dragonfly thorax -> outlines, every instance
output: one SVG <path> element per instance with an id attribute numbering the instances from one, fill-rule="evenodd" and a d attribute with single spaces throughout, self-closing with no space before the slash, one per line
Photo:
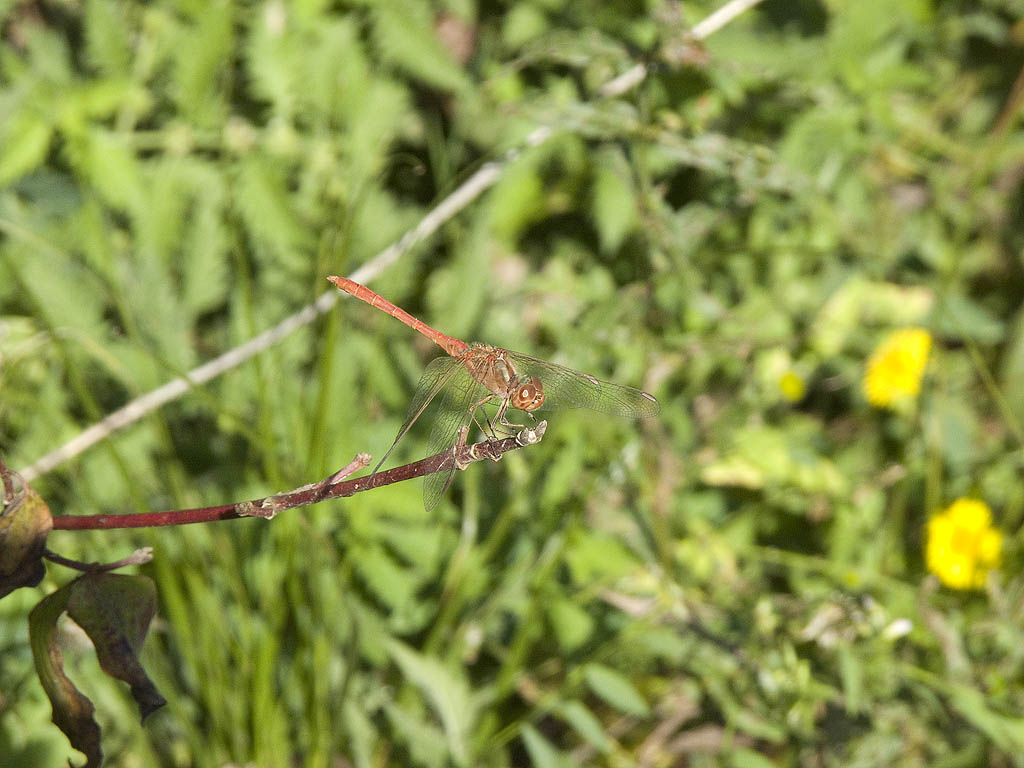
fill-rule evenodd
<path id="1" fill-rule="evenodd" d="M 531 411 L 538 408 L 544 403 L 545 397 L 540 379 L 535 376 L 523 376 L 518 373 L 506 350 L 481 343 L 474 343 L 458 358 L 466 368 L 474 379 L 509 405 L 522 411 Z"/>

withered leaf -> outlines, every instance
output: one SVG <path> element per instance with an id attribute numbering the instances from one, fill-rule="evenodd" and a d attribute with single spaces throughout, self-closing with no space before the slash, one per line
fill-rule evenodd
<path id="1" fill-rule="evenodd" d="M 47 537 L 52 527 L 52 517 L 46 504 L 36 492 L 22 482 L 20 476 L 4 467 L 0 471 L 1 479 L 9 481 L 15 490 L 13 498 L 0 510 L 0 599 L 19 587 L 37 585 L 46 573 L 42 560 Z"/>
<path id="2" fill-rule="evenodd" d="M 31 611 L 29 621 L 30 641 L 37 673 L 52 706 L 53 712 L 52 720 L 68 738 L 72 746 L 86 755 L 87 761 L 84 768 L 98 768 L 103 760 L 100 745 L 100 729 L 93 716 L 94 708 L 92 702 L 79 691 L 65 674 L 63 668 L 63 653 L 56 639 L 58 618 L 65 611 L 73 582 L 46 597 Z"/>
<path id="3" fill-rule="evenodd" d="M 94 644 L 100 665 L 107 674 L 122 680 L 130 685 L 131 692 L 139 707 L 142 720 L 166 703 L 146 674 L 137 658 L 156 609 L 156 587 L 148 577 L 108 573 L 89 573 L 76 580 L 67 607 L 68 615 L 85 630 Z"/>
<path id="4" fill-rule="evenodd" d="M 83 768 L 98 768 L 102 760 L 99 727 L 94 718 L 94 708 L 90 700 L 81 693 L 64 673 L 62 652 L 56 638 L 57 619 L 65 611 L 84 630 L 93 642 L 101 667 L 108 674 L 128 683 L 143 718 L 166 703 L 142 668 L 137 656 L 155 611 L 156 593 L 154 584 L 146 577 L 90 571 L 47 597 L 30 614 L 30 638 L 37 672 L 53 707 L 53 721 L 67 736 L 73 747 L 86 754 L 87 762 Z"/>

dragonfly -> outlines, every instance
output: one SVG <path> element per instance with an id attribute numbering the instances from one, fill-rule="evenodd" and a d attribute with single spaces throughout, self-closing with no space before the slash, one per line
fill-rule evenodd
<path id="1" fill-rule="evenodd" d="M 391 447 L 375 468 L 375 473 L 431 403 L 439 398 L 441 406 L 429 438 L 431 454 L 451 451 L 453 460 L 445 462 L 441 471 L 425 476 L 424 505 L 428 512 L 436 506 L 452 482 L 456 465 L 457 435 L 473 421 L 489 439 L 523 426 L 508 421 L 509 409 L 517 409 L 535 423 L 534 411 L 585 408 L 608 414 L 633 418 L 649 418 L 659 414 L 660 405 L 654 396 L 641 390 L 611 382 L 524 354 L 478 342 L 470 344 L 436 330 L 365 286 L 343 277 L 329 276 L 328 280 L 343 291 L 391 316 L 430 339 L 448 354 L 428 364 L 417 387 L 406 418 Z M 483 406 L 496 403 L 498 409 L 489 419 Z"/>

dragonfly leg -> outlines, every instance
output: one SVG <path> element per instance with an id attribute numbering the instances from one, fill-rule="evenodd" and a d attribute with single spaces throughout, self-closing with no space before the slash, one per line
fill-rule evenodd
<path id="1" fill-rule="evenodd" d="M 495 417 L 492 421 L 492 427 L 496 422 L 507 429 L 501 430 L 511 435 L 515 430 L 534 425 L 538 422 L 533 414 L 527 411 L 524 411 L 529 418 L 531 423 L 530 425 L 515 423 L 508 421 L 506 417 L 507 412 L 510 402 L 510 398 L 505 398 Z"/>
<path id="2" fill-rule="evenodd" d="M 485 404 L 493 399 L 495 395 L 491 394 L 481 400 L 472 407 L 472 418 L 477 427 L 489 442 L 493 442 L 499 439 L 493 425 L 493 420 L 489 419 L 483 408 Z M 495 461 L 500 460 L 500 455 L 491 458 Z M 480 419 L 477 415 L 478 410 L 482 414 Z"/>
<path id="3" fill-rule="evenodd" d="M 483 408 L 484 405 L 497 397 L 497 395 L 492 394 L 482 400 L 474 406 L 473 419 L 482 433 L 483 433 L 488 442 L 493 443 L 499 440 L 504 436 L 508 436 L 514 433 L 506 428 L 497 426 L 498 422 L 498 417 L 490 418 Z M 501 454 L 496 455 L 490 455 L 487 457 L 496 462 L 500 460 Z M 507 407 L 503 399 L 503 405 L 499 407 L 499 413 L 502 408 Z M 476 412 L 479 411 L 479 418 Z"/>
<path id="4" fill-rule="evenodd" d="M 477 405 L 474 409 L 472 419 L 475 425 L 488 440 L 492 440 L 496 438 L 491 427 L 490 423 L 486 417 L 486 412 L 482 412 L 482 406 Z M 483 414 L 483 418 L 478 418 L 477 411 L 479 411 Z"/>
<path id="5" fill-rule="evenodd" d="M 496 425 L 500 425 L 503 427 L 510 427 L 517 426 L 508 422 L 505 415 L 507 411 L 510 402 L 510 398 L 506 396 L 494 417 L 491 421 L 491 427 L 493 431 L 497 429 Z M 500 430 L 507 434 L 511 434 L 513 430 L 505 429 Z"/>

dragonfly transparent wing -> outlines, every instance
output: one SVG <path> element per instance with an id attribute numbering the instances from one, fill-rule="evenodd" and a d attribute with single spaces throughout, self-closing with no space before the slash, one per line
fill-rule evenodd
<path id="1" fill-rule="evenodd" d="M 660 411 L 660 405 L 653 395 L 635 388 L 602 380 L 592 376 L 520 353 L 508 351 L 508 355 L 519 376 L 535 376 L 541 381 L 545 396 L 544 404 L 537 410 L 543 411 L 585 408 L 604 413 L 632 418 L 646 418 L 656 416 Z"/>
<path id="2" fill-rule="evenodd" d="M 444 381 L 446 385 L 438 402 L 429 442 L 430 455 L 446 450 L 450 452 L 449 460 L 442 470 L 426 476 L 424 480 L 424 506 L 428 512 L 435 507 L 452 482 L 456 467 L 454 457 L 457 438 L 460 429 L 471 422 L 475 405 L 490 394 L 487 389 L 473 379 L 462 365 L 458 365 L 454 372 Z"/>
<path id="3" fill-rule="evenodd" d="M 452 357 L 445 356 L 436 358 L 430 362 L 418 382 L 413 399 L 407 414 L 407 419 L 400 429 L 390 448 L 375 468 L 374 472 L 378 471 L 383 464 L 420 416 L 434 399 L 446 386 L 461 368 L 459 360 Z"/>

